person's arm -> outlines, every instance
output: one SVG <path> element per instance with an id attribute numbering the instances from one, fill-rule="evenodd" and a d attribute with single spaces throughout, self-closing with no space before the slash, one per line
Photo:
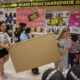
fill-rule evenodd
<path id="1" fill-rule="evenodd" d="M 71 50 L 72 42 L 71 38 L 69 38 L 67 44 L 67 48 L 69 53 Z"/>
<path id="2" fill-rule="evenodd" d="M 4 49 L 9 50 L 9 47 L 4 45 L 0 45 L 0 48 L 6 48 Z"/>
<path id="3" fill-rule="evenodd" d="M 63 48 L 62 54 L 60 58 L 60 60 L 62 60 L 65 54 L 66 50 L 66 48 Z"/>
<path id="4" fill-rule="evenodd" d="M 71 39 L 69 39 L 65 41 L 64 47 L 62 53 L 61 59 L 62 59 L 66 52 L 67 50 L 68 52 L 71 48 Z"/>
<path id="5" fill-rule="evenodd" d="M 71 48 L 69 48 L 68 50 L 70 53 L 71 49 Z"/>
<path id="6" fill-rule="evenodd" d="M 28 34 L 27 33 L 28 39 L 30 39 L 30 35 Z"/>
<path id="7" fill-rule="evenodd" d="M 10 46 L 11 44 L 11 39 L 7 33 L 8 42 Z"/>
<path id="8" fill-rule="evenodd" d="M 0 45 L 0 48 L 6 48 L 6 46 L 2 45 Z"/>
<path id="9" fill-rule="evenodd" d="M 63 48 L 62 55 L 63 57 L 65 55 L 66 49 L 67 48 Z"/>

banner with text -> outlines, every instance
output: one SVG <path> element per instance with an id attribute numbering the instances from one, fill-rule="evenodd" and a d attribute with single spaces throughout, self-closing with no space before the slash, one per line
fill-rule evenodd
<path id="1" fill-rule="evenodd" d="M 79 26 L 80 28 L 80 13 L 71 13 L 70 15 L 68 27 Z"/>
<path id="2" fill-rule="evenodd" d="M 62 6 L 67 5 L 80 5 L 80 0 L 53 0 L 51 1 L 38 1 L 28 2 L 30 1 L 26 2 L 21 2 L 23 3 L 19 2 L 21 3 L 15 3 L 5 4 L 1 4 L 0 7 L 3 8 L 17 7 L 30 7 L 43 6 L 57 6 L 64 5 Z"/>
<path id="3" fill-rule="evenodd" d="M 16 10 L 17 16 L 16 17 L 17 21 L 16 22 L 18 26 L 20 22 L 23 22 L 27 24 L 27 26 L 32 27 L 43 27 L 44 26 L 45 14 L 45 8 L 36 7 L 38 8 L 33 7 L 35 8 L 17 8 L 17 12 Z"/>

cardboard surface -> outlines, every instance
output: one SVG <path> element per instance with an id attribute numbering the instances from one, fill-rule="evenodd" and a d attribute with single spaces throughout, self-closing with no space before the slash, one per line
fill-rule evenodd
<path id="1" fill-rule="evenodd" d="M 53 34 L 54 33 L 51 33 L 38 37 L 24 41 L 14 44 L 10 46 L 10 55 L 15 68 L 16 72 L 20 72 L 30 69 L 44 65 L 51 63 L 56 62 L 59 58 L 60 57 L 59 52 L 55 38 Z"/>

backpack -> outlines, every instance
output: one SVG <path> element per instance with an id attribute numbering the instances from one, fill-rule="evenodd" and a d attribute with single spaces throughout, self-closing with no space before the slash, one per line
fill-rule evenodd
<path id="1" fill-rule="evenodd" d="M 14 33 L 15 37 L 19 37 L 21 33 L 23 30 L 20 26 L 19 29 L 18 27 Z"/>

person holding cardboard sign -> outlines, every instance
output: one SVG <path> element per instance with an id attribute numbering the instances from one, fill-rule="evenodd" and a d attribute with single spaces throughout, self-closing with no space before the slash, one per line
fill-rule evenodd
<path id="1" fill-rule="evenodd" d="M 22 32 L 20 36 L 20 41 L 22 41 L 30 39 L 29 34 L 31 32 L 31 28 L 28 28 Z M 39 72 L 38 68 L 33 68 L 32 71 L 33 74 L 39 74 Z"/>
<path id="2" fill-rule="evenodd" d="M 0 24 L 0 66 L 1 78 L 5 79 L 6 78 L 7 78 L 4 72 L 4 63 L 6 63 L 8 61 L 9 57 L 8 50 L 9 52 L 9 45 L 11 42 L 11 41 L 7 33 L 6 32 L 6 23 L 3 21 L 1 21 Z"/>
<path id="3" fill-rule="evenodd" d="M 55 64 L 55 68 L 58 69 L 59 66 L 59 69 L 62 73 L 64 67 L 65 69 L 68 68 L 68 50 L 71 46 L 71 39 L 69 37 L 69 30 L 70 32 L 69 28 L 64 28 L 61 33 L 59 37 L 57 38 L 58 48 L 59 46 L 60 57 L 61 55 L 59 62 L 58 60 Z"/>

